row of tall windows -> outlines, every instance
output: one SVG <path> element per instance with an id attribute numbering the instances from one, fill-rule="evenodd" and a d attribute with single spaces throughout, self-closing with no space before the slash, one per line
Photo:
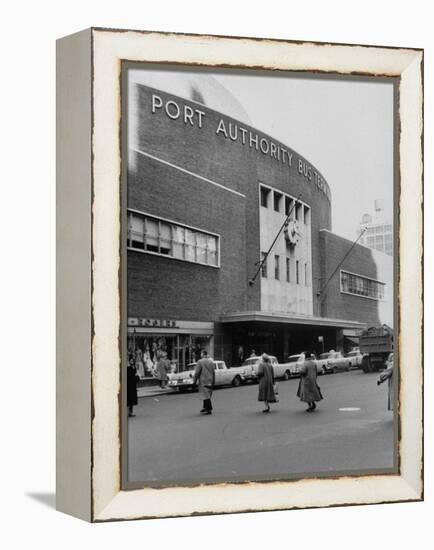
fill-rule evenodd
<path id="1" fill-rule="evenodd" d="M 293 208 L 291 217 L 305 224 L 309 224 L 310 207 L 297 202 L 294 209 L 293 207 L 295 200 L 288 196 L 282 193 L 260 185 L 260 203 L 263 208 L 273 208 L 274 211 L 284 213 L 287 217 Z"/>
<path id="2" fill-rule="evenodd" d="M 157 254 L 191 262 L 218 267 L 219 263 L 219 237 L 191 228 L 151 216 L 130 212 L 128 212 L 128 227 L 127 242 L 129 248 Z"/>
<path id="3" fill-rule="evenodd" d="M 307 286 L 309 285 L 308 274 L 308 263 L 297 260 L 292 260 L 288 257 L 285 257 L 285 279 L 287 283 L 294 282 L 297 284 L 303 284 Z M 281 280 L 281 259 L 280 255 L 274 255 L 274 280 Z M 262 265 L 261 272 L 261 276 L 264 278 L 268 278 L 268 258 L 265 262 L 266 253 L 262 251 L 261 256 Z"/>
<path id="4" fill-rule="evenodd" d="M 341 292 L 367 297 L 379 300 L 384 299 L 385 283 L 343 271 L 341 271 Z"/>

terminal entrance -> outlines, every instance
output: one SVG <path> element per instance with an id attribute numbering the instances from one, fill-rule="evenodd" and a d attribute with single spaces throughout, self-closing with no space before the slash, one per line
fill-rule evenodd
<path id="1" fill-rule="evenodd" d="M 226 343 L 226 348 L 231 350 L 230 362 L 231 366 L 238 366 L 246 359 L 253 354 L 258 355 L 265 353 L 276 356 L 279 362 L 286 362 L 289 355 L 297 354 L 303 351 L 311 351 L 318 355 L 324 351 L 338 348 L 341 330 L 334 327 L 324 327 L 265 322 L 245 322 L 241 323 L 225 323 L 223 327 L 224 339 Z M 227 345 L 230 341 L 230 346 Z"/>

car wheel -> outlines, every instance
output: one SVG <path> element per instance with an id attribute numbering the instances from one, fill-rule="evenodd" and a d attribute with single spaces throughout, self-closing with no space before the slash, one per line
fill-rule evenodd
<path id="1" fill-rule="evenodd" d="M 284 373 L 283 378 L 284 380 L 288 380 L 290 377 L 290 373 L 287 369 Z"/>
<path id="2" fill-rule="evenodd" d="M 232 384 L 235 387 L 239 387 L 241 384 L 241 378 L 238 376 L 237 376 L 233 379 Z"/>

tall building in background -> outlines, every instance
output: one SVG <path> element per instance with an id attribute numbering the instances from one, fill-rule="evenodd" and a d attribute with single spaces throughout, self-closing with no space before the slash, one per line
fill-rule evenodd
<path id="1" fill-rule="evenodd" d="M 391 220 L 384 211 L 384 205 L 383 200 L 377 199 L 374 203 L 375 210 L 373 215 L 366 213 L 363 215 L 358 229 L 358 234 L 365 228 L 367 229 L 360 239 L 360 244 L 379 251 L 391 256 L 393 255 L 393 225 Z"/>

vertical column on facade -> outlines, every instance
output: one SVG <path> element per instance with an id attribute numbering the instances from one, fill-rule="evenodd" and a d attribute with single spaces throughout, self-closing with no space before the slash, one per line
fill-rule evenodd
<path id="1" fill-rule="evenodd" d="M 343 329 L 337 329 L 336 332 L 336 350 L 338 351 L 342 351 L 343 353 L 344 347 L 344 333 Z"/>
<path id="2" fill-rule="evenodd" d="M 286 362 L 289 355 L 290 343 L 289 344 L 290 338 L 290 329 L 288 324 L 285 324 L 283 330 L 283 358 L 281 358 L 282 362 Z"/>

